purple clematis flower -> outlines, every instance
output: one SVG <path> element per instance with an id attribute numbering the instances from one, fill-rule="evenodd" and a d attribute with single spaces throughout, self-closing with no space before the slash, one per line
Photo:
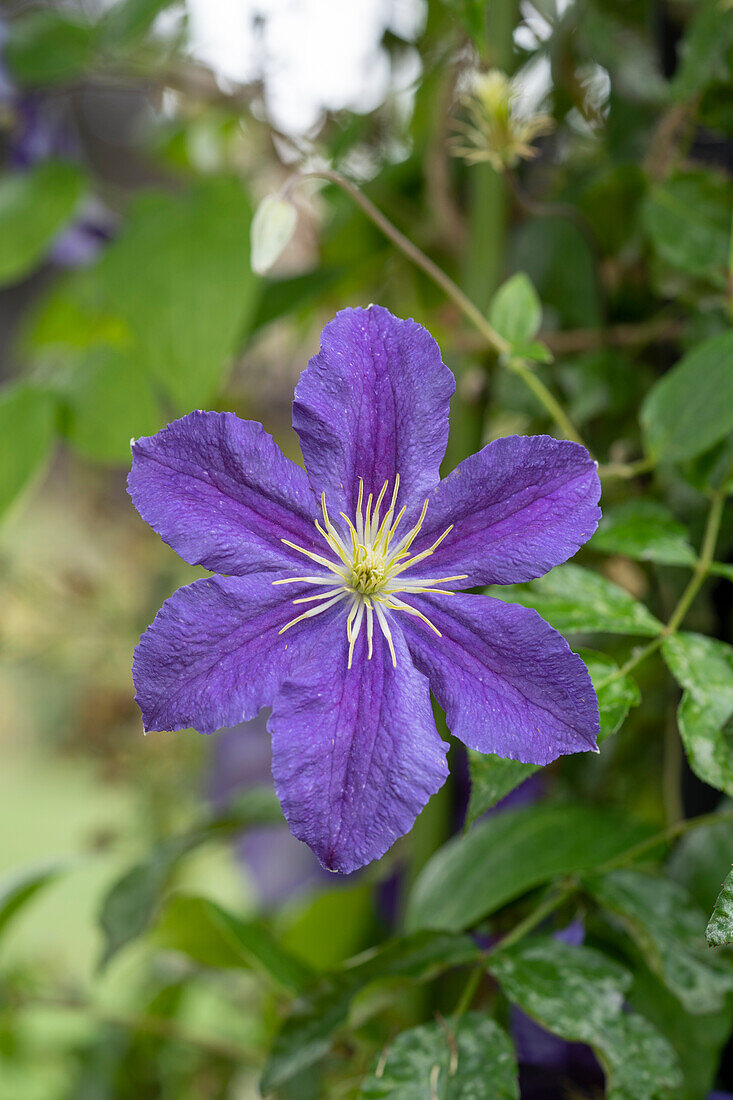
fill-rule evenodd
<path id="1" fill-rule="evenodd" d="M 320 353 L 312 359 L 296 387 L 293 420 L 305 461 L 305 471 L 286 458 L 260 425 L 229 413 L 193 412 L 150 438 L 135 441 L 129 490 L 139 513 L 184 559 L 220 574 L 184 587 L 166 601 L 136 650 L 133 674 L 146 730 L 194 727 L 206 733 L 241 722 L 269 705 L 275 786 L 290 828 L 329 869 L 347 873 L 379 857 L 404 833 L 447 776 L 446 745 L 438 736 L 430 703 L 431 687 L 453 733 L 471 748 L 542 765 L 563 754 L 594 749 L 600 720 L 595 696 L 584 663 L 535 611 L 455 589 L 531 580 L 572 556 L 597 528 L 600 486 L 595 465 L 583 446 L 547 437 L 512 437 L 491 443 L 440 480 L 454 380 L 431 336 L 420 325 L 373 306 L 343 311 L 324 329 Z"/>

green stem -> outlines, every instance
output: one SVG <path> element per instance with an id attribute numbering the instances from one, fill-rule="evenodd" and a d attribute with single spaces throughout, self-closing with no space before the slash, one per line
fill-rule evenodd
<path id="1" fill-rule="evenodd" d="M 668 622 L 659 635 L 644 647 L 631 656 L 626 663 L 599 683 L 597 690 L 601 690 L 622 677 L 637 666 L 660 647 L 665 639 L 676 632 L 714 564 L 714 554 L 721 523 L 727 493 L 725 488 L 719 488 L 711 495 L 711 505 L 707 520 L 699 557 L 690 580 L 672 613 Z"/>
<path id="2" fill-rule="evenodd" d="M 496 944 L 483 955 L 472 971 L 462 992 L 453 1014 L 454 1027 L 470 1006 L 486 967 L 486 960 L 493 954 L 515 944 L 555 911 L 575 891 L 575 885 L 568 884 L 549 893 L 538 906 L 534 909 Z"/>
<path id="3" fill-rule="evenodd" d="M 600 465 L 598 469 L 599 476 L 603 479 L 610 479 L 614 478 L 625 479 L 629 479 L 652 470 L 656 464 L 656 460 L 652 458 L 649 457 L 629 463 L 613 463 Z"/>
<path id="4" fill-rule="evenodd" d="M 321 178 L 333 183 L 347 193 L 379 230 L 409 259 L 440 287 L 482 335 L 488 346 L 497 355 L 508 358 L 511 352 L 511 344 L 496 331 L 473 302 L 449 276 L 398 229 L 354 184 L 339 173 L 329 169 L 303 172 L 300 178 Z M 513 368 L 522 378 L 568 438 L 580 443 L 582 439 L 549 390 L 524 362 L 522 372 L 517 370 L 517 359 Z"/>
<path id="5" fill-rule="evenodd" d="M 733 812 L 712 812 L 707 814 L 674 822 L 653 836 L 638 843 L 619 855 L 599 866 L 596 873 L 604 873 L 632 862 L 655 848 L 667 843 L 699 828 L 724 823 L 733 823 Z"/>

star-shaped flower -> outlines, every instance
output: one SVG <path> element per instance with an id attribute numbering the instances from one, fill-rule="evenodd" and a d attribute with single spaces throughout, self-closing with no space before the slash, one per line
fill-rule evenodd
<path id="1" fill-rule="evenodd" d="M 320 353 L 311 359 L 296 388 L 292 417 L 307 469 L 290 462 L 260 425 L 229 413 L 193 412 L 152 437 L 135 441 L 128 489 L 140 514 L 182 558 L 218 574 L 181 588 L 163 606 L 136 650 L 133 674 L 146 731 L 194 727 L 204 733 L 237 724 L 270 705 L 274 780 L 290 828 L 332 871 L 349 872 L 379 857 L 404 833 L 447 776 L 446 746 L 437 733 L 430 702 L 431 688 L 454 735 L 474 750 L 543 765 L 563 754 L 594 749 L 599 723 L 597 701 L 584 663 L 535 611 L 457 589 L 529 581 L 572 556 L 598 526 L 600 486 L 594 462 L 582 446 L 544 436 L 507 438 L 492 442 L 440 481 L 454 380 L 430 334 L 419 325 L 372 306 L 341 311 L 323 331 Z"/>

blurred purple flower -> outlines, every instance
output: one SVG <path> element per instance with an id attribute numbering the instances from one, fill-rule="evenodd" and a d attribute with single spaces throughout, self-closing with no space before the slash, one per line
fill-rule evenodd
<path id="1" fill-rule="evenodd" d="M 250 874 L 262 903 L 268 907 L 281 904 L 311 886 L 322 884 L 333 877 L 324 871 L 308 847 L 295 839 L 284 824 L 253 828 L 243 832 L 235 842 L 237 858 Z M 271 756 L 270 739 L 267 729 L 267 712 L 263 713 L 251 721 L 223 730 L 215 742 L 208 784 L 208 795 L 214 806 L 223 810 L 236 794 L 250 788 L 271 783 Z"/>
<path id="2" fill-rule="evenodd" d="M 344 310 L 324 329 L 320 354 L 313 358 L 296 387 L 293 415 L 308 473 L 288 460 L 259 425 L 226 413 L 192 413 L 150 438 L 134 442 L 129 491 L 138 511 L 184 559 L 223 574 L 184 587 L 167 601 L 136 649 L 133 674 L 146 730 L 195 727 L 205 734 L 248 717 L 270 704 L 275 785 L 292 832 L 312 848 L 326 868 L 348 873 L 379 857 L 405 832 L 447 775 L 444 744 L 437 733 L 428 692 L 431 687 L 455 736 L 472 748 L 538 764 L 597 747 L 598 707 L 586 668 L 560 635 L 531 610 L 493 598 L 445 590 L 530 580 L 573 555 L 598 526 L 600 487 L 596 467 L 584 447 L 544 436 L 498 439 L 439 480 L 448 434 L 448 403 L 456 385 L 433 338 L 420 326 L 375 307 Z"/>

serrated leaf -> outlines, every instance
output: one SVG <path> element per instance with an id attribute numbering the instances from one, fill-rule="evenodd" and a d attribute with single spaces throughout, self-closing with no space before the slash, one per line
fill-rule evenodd
<path id="1" fill-rule="evenodd" d="M 27 172 L 7 174 L 0 178 L 0 286 L 16 282 L 34 270 L 43 259 L 52 242 L 73 216 L 84 189 L 84 176 L 78 166 L 65 162 L 48 160 Z"/>
<path id="2" fill-rule="evenodd" d="M 656 457 L 676 461 L 689 459 L 707 450 L 733 430 L 733 332 L 727 332 L 707 340 L 686 355 L 654 385 L 642 405 L 641 416 L 648 451 Z"/>
<path id="3" fill-rule="evenodd" d="M 0 390 L 0 469 L 2 473 L 0 480 L 0 519 L 4 515 L 19 496 L 34 480 L 45 467 L 50 453 L 54 435 L 55 404 L 50 394 L 34 386 L 19 383 Z"/>
<path id="4" fill-rule="evenodd" d="M 665 506 L 654 501 L 640 499 L 626 502 L 606 511 L 590 544 L 592 549 L 626 556 L 636 560 L 675 565 L 694 565 L 698 557 L 689 541 L 686 529 Z"/>
<path id="5" fill-rule="evenodd" d="M 700 1015 L 722 1010 L 733 987 L 733 967 L 730 962 L 711 953 L 705 942 L 705 916 L 682 886 L 666 878 L 633 870 L 619 870 L 604 876 L 586 880 L 586 885 L 601 905 L 617 916 L 640 948 L 647 963 L 682 1004 L 687 1012 Z"/>
<path id="6" fill-rule="evenodd" d="M 518 272 L 510 277 L 494 294 L 489 309 L 489 319 L 492 326 L 517 349 L 531 342 L 539 329 L 542 317 L 542 309 L 540 299 L 529 277 L 524 272 Z"/>
<path id="7" fill-rule="evenodd" d="M 490 590 L 492 596 L 533 608 L 555 628 L 564 633 L 615 633 L 637 635 L 657 635 L 663 627 L 647 608 L 622 589 L 599 574 L 575 565 L 569 564 L 557 567 L 544 577 L 525 585 L 499 586 Z"/>
<path id="8" fill-rule="evenodd" d="M 312 971 L 282 946 L 264 924 L 257 920 L 242 920 L 207 898 L 186 894 L 176 894 L 170 898 L 154 931 L 154 941 L 159 948 L 180 951 L 204 966 L 229 969 L 254 969 L 264 974 L 284 989 L 297 993 L 305 988 L 313 976 Z"/>
<path id="9" fill-rule="evenodd" d="M 491 1018 L 471 1011 L 461 1019 L 455 1033 L 450 1030 L 450 1024 L 428 1023 L 402 1032 L 376 1060 L 372 1070 L 361 1086 L 360 1095 L 365 1100 L 424 1100 L 428 1097 L 438 1100 L 501 1100 L 519 1100 L 516 1060 L 510 1038 Z"/>
<path id="10" fill-rule="evenodd" d="M 730 182 L 724 176 L 708 171 L 695 169 L 676 173 L 653 187 L 643 206 L 642 217 L 648 234 L 656 251 L 662 260 L 692 276 L 705 279 L 720 289 L 725 288 L 730 231 L 730 210 L 733 193 Z"/>
<path id="11" fill-rule="evenodd" d="M 588 1043 L 597 1054 L 607 1076 L 607 1100 L 670 1100 L 678 1095 L 681 1079 L 674 1051 L 646 1020 L 636 1013 L 625 1011 L 625 996 L 631 984 L 631 974 L 597 951 L 586 947 L 572 947 L 553 938 L 523 943 L 490 956 L 489 968 L 511 1000 L 545 1028 L 569 1041 Z"/>
<path id="12" fill-rule="evenodd" d="M 711 946 L 723 946 L 733 942 L 733 870 L 728 873 L 717 900 L 706 930 L 707 941 Z"/>
<path id="13" fill-rule="evenodd" d="M 431 928 L 458 931 L 470 927 L 527 891 L 558 876 L 590 869 L 621 853 L 648 834 L 647 829 L 626 817 L 588 806 L 541 804 L 516 810 L 507 810 L 479 823 L 467 835 L 450 840 L 430 859 L 417 878 L 407 905 L 406 926 L 411 930 Z"/>

